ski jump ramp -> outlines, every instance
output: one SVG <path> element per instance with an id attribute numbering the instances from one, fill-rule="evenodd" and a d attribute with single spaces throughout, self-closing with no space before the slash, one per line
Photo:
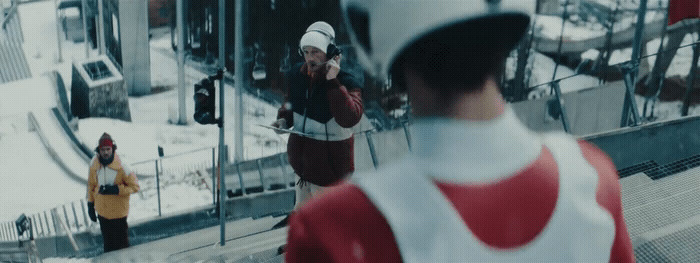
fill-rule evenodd
<path id="1" fill-rule="evenodd" d="M 73 148 L 66 134 L 54 115 L 54 110 L 58 104 L 54 78 L 50 74 L 27 79 L 0 84 L 0 172 L 0 179 L 12 182 L 12 186 L 4 187 L 0 193 L 3 221 L 12 220 L 21 214 L 30 211 L 39 211 L 52 208 L 61 203 L 67 203 L 84 197 L 87 179 L 88 163 Z M 27 193 L 33 197 L 27 199 Z"/>
<path id="2" fill-rule="evenodd" d="M 0 85 L 0 120 L 3 124 L 16 127 L 20 126 L 27 127 L 26 132 L 35 132 L 42 148 L 36 149 L 22 149 L 22 151 L 41 152 L 47 152 L 51 160 L 35 160 L 40 163 L 56 163 L 61 169 L 53 171 L 54 174 L 63 174 L 69 179 L 86 186 L 89 161 L 87 156 L 77 151 L 58 119 L 61 112 L 59 108 L 59 97 L 56 85 L 57 78 L 49 74 L 33 78 L 7 83 Z M 3 149 L 3 154 L 11 154 L 18 149 Z M 28 159 L 25 165 L 30 165 L 36 161 Z M 22 132 L 18 128 L 15 132 Z"/>

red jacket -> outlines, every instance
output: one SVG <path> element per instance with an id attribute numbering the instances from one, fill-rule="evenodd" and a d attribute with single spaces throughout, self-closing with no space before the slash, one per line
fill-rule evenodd
<path id="1" fill-rule="evenodd" d="M 515 174 L 484 183 L 459 183 L 448 181 L 436 181 L 439 190 L 452 204 L 473 235 L 489 247 L 496 249 L 520 249 L 536 239 L 547 226 L 559 198 L 559 170 L 551 152 L 547 147 L 539 146 L 540 150 L 535 150 L 535 159 L 524 164 Z M 286 262 L 401 262 L 402 257 L 392 229 L 382 213 L 358 186 L 348 183 L 330 189 L 319 198 L 313 199 L 290 217 Z M 581 152 L 586 161 L 593 167 L 598 177 L 594 203 L 607 212 L 614 225 L 611 235 L 610 262 L 634 262 L 633 250 L 623 217 L 618 177 L 615 167 L 606 155 L 596 147 L 586 142 L 578 142 Z M 433 155 L 441 150 L 427 147 L 426 151 Z M 355 177 L 366 176 L 382 176 L 378 174 L 356 174 Z M 521 153 L 522 149 L 506 149 L 515 153 Z M 473 155 L 478 158 L 481 150 L 476 150 Z M 420 211 L 416 211 L 415 216 L 422 217 Z M 465 140 L 454 143 L 460 145 Z"/>
<path id="2" fill-rule="evenodd" d="M 354 141 L 351 128 L 359 122 L 363 113 L 363 107 L 360 84 L 355 81 L 352 76 L 342 70 L 336 79 L 328 80 L 319 73 L 313 78 L 307 74 L 306 65 L 299 65 L 300 71 L 288 75 L 289 89 L 283 107 L 279 109 L 277 118 L 284 118 L 289 126 L 294 130 L 310 135 L 304 136 L 290 134 L 287 151 L 290 163 L 296 174 L 305 180 L 320 186 L 326 186 L 336 183 L 345 176 L 354 171 Z"/>

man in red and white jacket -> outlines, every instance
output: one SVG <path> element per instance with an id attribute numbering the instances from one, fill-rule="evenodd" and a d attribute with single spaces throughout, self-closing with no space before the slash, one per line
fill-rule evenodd
<path id="1" fill-rule="evenodd" d="M 344 0 L 343 6 L 353 41 L 359 41 L 358 53 L 366 55 L 369 70 L 381 78 L 391 69 L 393 82 L 408 89 L 414 120 L 412 127 L 413 151 L 399 161 L 384 166 L 375 172 L 354 174 L 352 182 L 330 189 L 318 199 L 313 199 L 290 217 L 286 262 L 596 262 L 634 262 L 633 250 L 623 217 L 619 183 L 615 167 L 606 155 L 594 146 L 562 133 L 540 135 L 527 129 L 503 100 L 497 80 L 508 53 L 526 33 L 535 2 L 522 0 L 436 1 Z"/>
<path id="2" fill-rule="evenodd" d="M 278 112 L 278 119 L 272 126 L 284 128 L 290 127 L 295 133 L 290 134 L 287 150 L 290 163 L 299 180 L 296 187 L 296 208 L 326 187 L 338 183 L 354 171 L 354 140 L 352 127 L 360 121 L 363 113 L 363 105 L 361 95 L 361 86 L 352 75 L 340 69 L 341 54 L 334 41 L 335 32 L 331 25 L 321 20 L 310 25 L 300 40 L 299 52 L 306 62 L 296 65 L 297 71 L 290 72 L 288 76 L 288 89 L 285 102 Z M 276 226 L 284 226 L 286 219 Z"/>

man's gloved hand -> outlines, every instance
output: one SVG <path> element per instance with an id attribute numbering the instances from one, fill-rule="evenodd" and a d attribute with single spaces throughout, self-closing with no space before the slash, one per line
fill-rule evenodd
<path id="1" fill-rule="evenodd" d="M 88 214 L 89 216 L 91 221 L 96 222 L 97 220 L 97 218 L 94 207 L 94 202 L 88 202 L 87 204 L 88 210 Z"/>
<path id="2" fill-rule="evenodd" d="M 103 195 L 118 195 L 119 193 L 119 189 L 117 185 L 102 185 L 97 192 Z"/>
<path id="3" fill-rule="evenodd" d="M 326 63 L 326 69 L 325 67 L 326 73 L 326 80 L 330 80 L 336 78 L 338 74 L 340 71 L 340 63 L 341 55 L 337 55 Z"/>

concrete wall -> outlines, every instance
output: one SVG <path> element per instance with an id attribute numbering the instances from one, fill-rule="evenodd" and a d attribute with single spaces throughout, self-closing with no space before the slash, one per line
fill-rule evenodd
<path id="1" fill-rule="evenodd" d="M 609 83 L 599 88 L 591 88 L 563 94 L 564 108 L 568 117 L 568 123 L 571 130 L 570 133 L 576 135 L 583 135 L 597 133 L 617 129 L 620 122 L 624 97 L 625 87 L 621 81 Z M 546 113 L 547 101 L 555 96 L 548 96 L 539 99 L 520 102 L 511 104 L 517 116 L 526 126 L 535 131 L 563 131 L 563 126 L 560 120 L 555 120 L 548 118 Z"/>
<path id="2" fill-rule="evenodd" d="M 625 88 L 620 81 L 595 89 L 589 89 L 564 94 L 565 105 L 573 134 L 596 145 L 609 155 L 619 170 L 651 159 L 659 164 L 663 164 L 700 154 L 700 116 L 691 117 L 633 127 L 618 128 L 621 116 Z M 371 135 L 379 165 L 398 158 L 409 151 L 404 128 L 372 134 Z M 560 120 L 546 122 L 545 117 L 546 98 L 516 103 L 512 105 L 518 116 L 531 130 L 544 131 L 563 130 Z M 357 134 L 355 138 L 355 162 L 356 172 L 374 168 L 366 134 Z"/>
<path id="3" fill-rule="evenodd" d="M 72 68 L 71 97 L 71 108 L 72 114 L 80 118 L 93 117 L 105 117 L 119 119 L 126 121 L 131 121 L 130 111 L 128 101 L 128 94 L 125 86 L 123 77 L 109 58 L 105 56 L 100 56 L 82 61 L 74 61 Z M 102 61 L 112 75 L 112 76 L 96 80 L 92 80 L 85 69 L 85 64 Z"/>
<path id="4" fill-rule="evenodd" d="M 217 225 L 219 217 L 212 213 L 214 206 L 206 206 L 174 214 L 165 215 L 130 224 L 129 231 L 130 245 L 136 245 Z M 231 221 L 251 217 L 256 218 L 287 213 L 292 210 L 294 203 L 294 188 L 286 189 L 231 198 L 227 200 L 225 208 L 227 221 Z M 54 257 L 93 257 L 102 253 L 103 241 L 98 228 L 91 230 L 73 234 L 80 251 L 75 251 L 66 236 L 55 236 L 36 238 L 36 244 L 41 258 Z M 18 250 L 18 241 L 9 241 L 0 243 L 0 262 L 9 261 L 15 261 L 26 262 L 26 254 L 21 251 L 14 253 L 9 252 Z"/>
<path id="5" fill-rule="evenodd" d="M 375 160 L 379 166 L 391 161 L 398 159 L 409 152 L 409 145 L 405 130 L 402 128 L 376 133 L 364 133 L 356 134 L 354 147 L 355 157 L 355 171 L 372 170 L 375 168 L 370 149 L 370 141 L 373 146 L 375 155 Z"/>
<path id="6" fill-rule="evenodd" d="M 122 60 L 122 72 L 129 95 L 143 95 L 150 94 L 151 90 L 150 61 L 150 53 L 148 25 L 148 1 L 119 0 L 119 30 Z"/>
<path id="7" fill-rule="evenodd" d="M 608 132 L 586 136 L 582 138 L 596 145 L 608 154 L 612 159 L 618 169 L 628 167 L 645 161 L 652 160 L 659 164 L 665 164 L 670 162 L 700 154 L 700 116 L 693 116 L 674 120 L 650 124 L 634 127 L 630 127 Z"/>

